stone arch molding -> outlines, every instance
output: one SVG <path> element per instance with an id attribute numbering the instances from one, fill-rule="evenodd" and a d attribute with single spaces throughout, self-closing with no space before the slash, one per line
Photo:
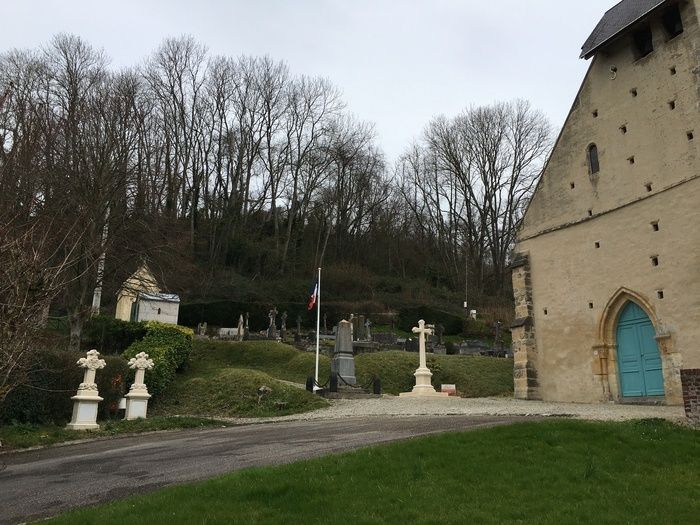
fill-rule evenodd
<path id="1" fill-rule="evenodd" d="M 607 304 L 600 319 L 598 329 L 598 340 L 600 345 L 612 346 L 616 344 L 616 329 L 618 320 L 622 310 L 628 302 L 633 302 L 642 308 L 651 321 L 657 334 L 660 335 L 663 331 L 654 308 L 647 298 L 640 294 L 623 286 L 615 292 Z"/>
<path id="2" fill-rule="evenodd" d="M 620 400 L 621 396 L 617 374 L 617 351 L 616 332 L 618 319 L 623 309 L 628 302 L 633 302 L 643 309 L 651 321 L 656 334 L 655 338 L 659 346 L 662 362 L 664 378 L 666 404 L 678 404 L 682 402 L 682 392 L 680 379 L 681 357 L 679 353 L 674 350 L 673 338 L 663 325 L 650 301 L 643 295 L 627 288 L 622 287 L 615 292 L 605 307 L 598 325 L 597 344 L 593 346 L 594 374 L 599 377 L 603 393 L 603 400 Z"/>

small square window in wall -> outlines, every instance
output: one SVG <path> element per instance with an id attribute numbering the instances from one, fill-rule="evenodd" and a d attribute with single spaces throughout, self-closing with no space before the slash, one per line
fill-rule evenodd
<path id="1" fill-rule="evenodd" d="M 655 221 L 651 223 L 652 229 L 655 233 L 656 232 L 660 231 L 659 221 Z"/>
<path id="2" fill-rule="evenodd" d="M 570 188 L 573 189 L 575 189 L 575 183 L 573 182 L 570 183 Z"/>
<path id="3" fill-rule="evenodd" d="M 597 118 L 599 114 L 597 109 L 592 112 L 592 114 L 593 118 Z"/>
<path id="4" fill-rule="evenodd" d="M 688 131 L 686 134 L 688 140 L 690 141 L 694 140 L 694 131 Z"/>
<path id="5" fill-rule="evenodd" d="M 659 266 L 659 260 L 658 256 L 652 256 L 651 258 L 651 262 L 652 266 L 657 267 Z"/>
<path id="6" fill-rule="evenodd" d="M 670 68 L 670 73 L 672 76 L 677 74 L 677 71 L 675 66 L 674 66 Z"/>
<path id="7" fill-rule="evenodd" d="M 602 244 L 598 241 L 595 242 L 595 247 L 596 249 L 600 249 L 601 245 Z"/>
<path id="8" fill-rule="evenodd" d="M 627 132 L 628 130 L 626 125 L 622 125 L 619 129 L 622 134 L 627 134 Z"/>
<path id="9" fill-rule="evenodd" d="M 546 308 L 544 308 L 543 312 L 546 317 L 548 314 L 548 309 Z"/>
<path id="10" fill-rule="evenodd" d="M 645 187 L 647 192 L 652 192 L 653 190 L 652 184 L 646 184 Z"/>
<path id="11" fill-rule="evenodd" d="M 633 88 L 630 90 L 630 94 L 634 97 L 636 97 L 638 96 L 638 92 L 637 88 Z"/>
<path id="12" fill-rule="evenodd" d="M 591 217 L 593 216 L 593 211 L 594 210 L 590 209 L 588 211 L 588 216 Z"/>
<path id="13" fill-rule="evenodd" d="M 668 102 L 668 107 L 669 105 L 670 110 L 675 110 L 676 108 L 676 104 L 675 100 L 673 100 Z"/>
<path id="14" fill-rule="evenodd" d="M 659 290 L 658 289 L 657 294 L 658 299 L 664 299 L 664 292 L 663 290 Z"/>
<path id="15" fill-rule="evenodd" d="M 627 160 L 630 165 L 636 164 L 635 163 L 635 158 L 634 156 L 630 156 Z"/>
<path id="16" fill-rule="evenodd" d="M 589 302 L 589 309 L 593 309 L 594 308 L 594 304 L 593 302 Z"/>

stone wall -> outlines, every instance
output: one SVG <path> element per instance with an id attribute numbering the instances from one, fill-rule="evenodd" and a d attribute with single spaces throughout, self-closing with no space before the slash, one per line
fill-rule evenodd
<path id="1" fill-rule="evenodd" d="M 695 425 L 700 425 L 700 369 L 694 369 L 690 370 L 681 370 L 681 376 L 683 395 L 683 399 L 686 415 L 689 421 Z"/>
<path id="2" fill-rule="evenodd" d="M 519 254 L 511 266 L 515 305 L 515 314 L 516 318 L 511 325 L 514 359 L 514 394 L 517 399 L 540 399 L 539 390 L 539 384 L 537 378 L 537 351 L 533 321 L 532 290 L 530 272 L 529 258 L 527 254 Z"/>

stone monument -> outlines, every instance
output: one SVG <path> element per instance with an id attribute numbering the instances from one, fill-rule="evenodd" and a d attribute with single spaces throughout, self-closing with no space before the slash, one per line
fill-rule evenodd
<path id="1" fill-rule="evenodd" d="M 281 340 L 282 338 L 283 342 L 286 336 L 286 321 L 288 317 L 288 315 L 286 311 L 284 311 L 281 317 L 280 334 Z"/>
<path id="2" fill-rule="evenodd" d="M 248 340 L 250 339 L 249 320 L 249 314 L 250 313 L 246 312 L 245 317 L 244 336 L 244 340 Z"/>
<path id="3" fill-rule="evenodd" d="M 87 356 L 78 360 L 77 363 L 80 367 L 85 369 L 83 382 L 79 386 L 76 395 L 71 398 L 74 402 L 72 417 L 71 421 L 67 426 L 68 429 L 75 430 L 90 430 L 99 429 L 99 425 L 96 423 L 99 402 L 103 400 L 99 395 L 98 388 L 95 382 L 96 370 L 104 368 L 106 364 L 105 360 L 101 359 L 98 351 L 93 349 L 87 352 Z"/>
<path id="4" fill-rule="evenodd" d="M 151 397 L 144 382 L 145 371 L 153 368 L 154 364 L 146 353 L 142 352 L 129 360 L 129 367 L 135 370 L 135 380 L 126 396 L 127 401 L 126 405 L 125 420 L 132 420 L 147 417 L 147 411 L 148 401 Z"/>
<path id="5" fill-rule="evenodd" d="M 371 330 L 372 323 L 369 318 L 367 318 L 364 324 L 365 330 L 365 336 L 364 340 L 367 341 L 372 341 L 372 337 Z"/>
<path id="6" fill-rule="evenodd" d="M 412 329 L 413 333 L 418 335 L 419 345 L 419 366 L 414 375 L 416 378 L 416 384 L 411 393 L 401 393 L 399 397 L 448 397 L 448 393 L 437 392 L 431 384 L 432 372 L 427 368 L 426 355 L 426 350 L 425 341 L 426 335 L 433 335 L 433 329 L 425 324 L 425 320 L 419 320 L 419 326 Z"/>
<path id="7" fill-rule="evenodd" d="M 241 314 L 239 317 L 237 329 L 237 340 L 240 342 L 244 340 L 245 328 L 243 315 Z"/>
<path id="8" fill-rule="evenodd" d="M 269 312 L 268 316 L 270 321 L 267 332 L 267 339 L 277 339 L 276 318 L 278 312 L 275 306 Z"/>
<path id="9" fill-rule="evenodd" d="M 339 385 L 345 384 L 354 386 L 357 382 L 355 374 L 355 370 L 353 348 L 352 323 L 344 320 L 339 322 L 337 332 L 331 367 L 331 372 L 339 375 L 342 380 Z"/>

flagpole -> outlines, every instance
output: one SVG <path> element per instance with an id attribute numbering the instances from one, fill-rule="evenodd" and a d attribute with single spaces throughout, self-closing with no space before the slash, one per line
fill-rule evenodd
<path id="1" fill-rule="evenodd" d="M 315 377 L 314 391 L 320 390 L 319 383 L 319 367 L 320 345 L 320 312 L 321 290 L 321 268 L 318 268 L 317 297 L 317 305 L 316 303 L 317 312 L 316 345 Z"/>

